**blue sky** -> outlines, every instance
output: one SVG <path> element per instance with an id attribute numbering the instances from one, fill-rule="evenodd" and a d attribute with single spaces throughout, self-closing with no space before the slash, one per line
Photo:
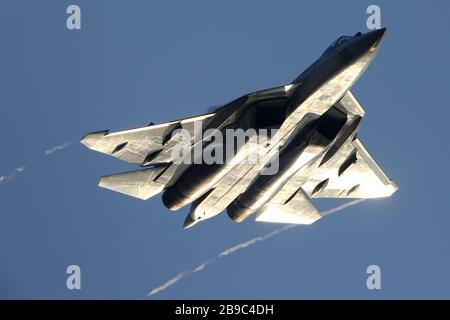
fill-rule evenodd
<path id="1" fill-rule="evenodd" d="M 235 298 L 276 299 L 345 298 L 377 299 L 406 298 L 450 298 L 450 285 L 448 164 L 450 43 L 448 39 L 450 4 L 446 1 L 313 1 L 305 3 L 298 1 L 89 1 L 3 1 L 0 13 L 2 47 L 0 55 L 0 139 L 1 143 L 0 176 L 22 166 L 26 169 L 0 184 L 0 298 L 44 298 L 77 299 L 106 298 L 139 299 L 177 273 L 194 267 L 231 246 L 274 230 L 280 226 L 249 221 L 236 225 L 224 214 L 184 232 L 181 227 L 187 209 L 175 214 L 165 209 L 159 196 L 146 202 L 98 188 L 99 176 L 134 169 L 131 165 L 86 149 L 77 141 L 87 132 L 105 129 L 118 130 L 200 114 L 211 106 L 224 103 L 247 92 L 289 83 L 339 35 L 366 32 L 367 6 L 373 3 L 381 7 L 382 25 L 388 27 L 388 33 L 378 57 L 352 90 L 367 112 L 358 135 L 386 173 L 397 182 L 400 189 L 392 198 L 365 202 L 319 221 L 311 226 L 295 228 L 223 259 L 153 297 L 159 299 Z M 66 7 L 73 3 L 79 4 L 82 12 L 82 31 L 66 30 Z M 380 265 L 382 273 L 382 290 L 366 289 L 366 267 L 372 264 Z M 82 274 L 82 290 L 66 289 L 66 266 L 79 264 Z M 70 147 L 43 157 L 44 151 L 70 141 Z M 319 208 L 326 209 L 342 203 L 330 200 L 315 202 Z M 30 157 L 39 157 L 29 165 Z"/>

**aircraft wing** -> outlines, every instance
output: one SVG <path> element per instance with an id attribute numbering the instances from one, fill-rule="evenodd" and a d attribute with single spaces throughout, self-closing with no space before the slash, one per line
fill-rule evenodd
<path id="1" fill-rule="evenodd" d="M 293 176 L 287 182 L 277 194 L 256 213 L 256 221 L 297 224 L 310 224 L 321 218 L 320 213 L 311 202 L 309 198 L 377 198 L 389 196 L 398 189 L 395 183 L 387 178 L 359 140 L 347 141 L 337 153 L 327 162 L 319 167 L 321 156 L 310 165 L 301 169 Z"/>
<path id="2" fill-rule="evenodd" d="M 117 132 L 101 131 L 87 134 L 81 141 L 84 145 L 93 150 L 110 155 L 125 161 L 138 165 L 147 167 L 141 170 L 120 173 L 102 177 L 99 183 L 100 187 L 145 200 L 159 193 L 173 181 L 183 170 L 186 166 L 172 163 L 171 150 L 176 144 L 181 143 L 191 146 L 194 135 L 194 122 L 206 120 L 214 115 L 213 113 L 190 118 L 159 124 Z M 187 129 L 192 137 L 190 141 L 181 141 L 173 134 L 176 129 Z"/>
<path id="3" fill-rule="evenodd" d="M 321 218 L 320 213 L 311 202 L 309 198 L 370 198 L 387 197 L 397 190 L 397 186 L 393 181 L 389 180 L 375 162 L 359 139 L 350 139 L 327 161 L 321 165 L 323 156 L 315 160 L 292 176 L 278 193 L 256 213 L 256 221 L 298 224 L 310 224 Z M 338 103 L 340 107 L 345 109 L 349 117 L 363 117 L 365 113 L 361 106 L 349 90 Z"/>
<path id="4" fill-rule="evenodd" d="M 138 165 L 147 165 L 153 163 L 171 162 L 170 151 L 173 146 L 178 143 L 177 139 L 171 139 L 173 132 L 177 129 L 187 129 L 193 138 L 194 134 L 194 122 L 206 120 L 214 115 L 213 113 L 185 119 L 154 125 L 154 124 L 144 127 L 111 133 L 107 130 L 88 134 L 80 141 L 90 149 L 113 156 L 122 160 Z M 181 143 L 191 144 L 191 141 L 184 141 Z"/>
<path id="5" fill-rule="evenodd" d="M 297 179 L 296 183 L 302 183 L 302 187 L 308 196 L 314 198 L 372 198 L 387 197 L 397 190 L 396 184 L 386 177 L 359 139 L 350 137 L 345 142 L 330 159 L 323 163 L 323 158 L 318 159 L 305 170 L 296 174 L 292 179 Z M 341 107 L 345 109 L 349 117 L 353 118 L 358 117 L 363 117 L 365 113 L 364 110 L 349 90 L 338 103 Z"/>
<path id="6" fill-rule="evenodd" d="M 302 186 L 308 196 L 315 198 L 373 198 L 388 197 L 397 190 L 397 185 L 385 175 L 375 162 L 358 138 L 352 141 L 348 140 L 332 158 L 322 166 L 319 166 L 320 158 L 305 171 L 304 176 L 306 181 Z"/>

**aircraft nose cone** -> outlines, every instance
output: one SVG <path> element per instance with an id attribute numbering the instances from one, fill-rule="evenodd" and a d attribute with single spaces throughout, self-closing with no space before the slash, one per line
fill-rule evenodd
<path id="1" fill-rule="evenodd" d="M 378 51 L 386 30 L 386 28 L 376 29 L 378 30 L 371 31 L 360 36 L 356 37 L 355 41 L 351 42 L 347 48 L 351 53 L 352 56 L 356 59 L 369 53 L 373 58 Z"/>
<path id="2" fill-rule="evenodd" d="M 376 47 L 380 43 L 383 38 L 386 31 L 386 28 L 383 28 L 372 31 L 366 34 L 368 42 L 371 47 Z"/>
<path id="3" fill-rule="evenodd" d="M 183 229 L 187 229 L 191 227 L 198 222 L 192 218 L 191 214 L 188 214 L 186 217 L 186 218 L 183 225 Z"/>

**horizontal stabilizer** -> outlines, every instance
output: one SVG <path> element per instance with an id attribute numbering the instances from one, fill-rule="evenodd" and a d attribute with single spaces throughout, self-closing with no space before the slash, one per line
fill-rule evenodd
<path id="1" fill-rule="evenodd" d="M 283 204 L 271 201 L 265 206 L 257 212 L 256 221 L 263 222 L 297 224 L 304 224 L 309 225 L 321 218 L 321 216 L 319 212 L 311 202 L 308 197 L 301 188 L 285 203 Z"/>
<path id="2" fill-rule="evenodd" d="M 164 190 L 165 184 L 157 181 L 159 177 L 171 164 L 166 165 L 136 171 L 120 173 L 102 177 L 99 183 L 100 187 L 108 189 L 144 200 L 146 200 Z"/>

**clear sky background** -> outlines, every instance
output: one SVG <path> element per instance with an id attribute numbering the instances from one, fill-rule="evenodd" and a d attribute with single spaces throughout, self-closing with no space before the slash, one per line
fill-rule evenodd
<path id="1" fill-rule="evenodd" d="M 256 223 L 252 220 L 236 225 L 224 214 L 185 231 L 181 227 L 188 209 L 175 214 L 164 208 L 159 197 L 143 201 L 98 188 L 99 176 L 135 169 L 132 165 L 89 150 L 77 142 L 87 132 L 106 129 L 118 130 L 201 114 L 211 106 L 221 104 L 248 92 L 289 83 L 322 53 L 327 46 L 340 35 L 366 31 L 367 6 L 374 3 L 381 7 L 382 23 L 388 30 L 383 46 L 377 58 L 352 90 L 366 111 L 359 136 L 386 174 L 397 182 L 399 190 L 392 198 L 368 201 L 326 218 L 310 226 L 296 228 L 223 259 L 154 297 L 170 299 L 223 298 L 289 299 L 330 298 L 450 298 L 450 274 L 449 145 L 450 3 L 444 1 L 78 1 L 2 1 L 0 13 L 0 175 L 7 175 L 17 167 L 26 167 L 13 178 L 0 184 L 0 298 L 108 298 L 141 299 L 151 290 L 181 271 L 190 269 L 233 245 L 276 229 L 279 225 Z M 74 2 L 82 9 L 82 31 L 66 30 L 66 7 Z M 70 291 L 66 288 L 66 267 L 72 264 L 80 265 L 82 274 L 82 289 Z M 380 265 L 382 273 L 382 290 L 366 289 L 366 267 L 372 264 Z M 66 149 L 43 156 L 44 151 L 67 142 L 72 142 Z M 323 210 L 342 202 L 330 200 L 315 202 Z"/>

